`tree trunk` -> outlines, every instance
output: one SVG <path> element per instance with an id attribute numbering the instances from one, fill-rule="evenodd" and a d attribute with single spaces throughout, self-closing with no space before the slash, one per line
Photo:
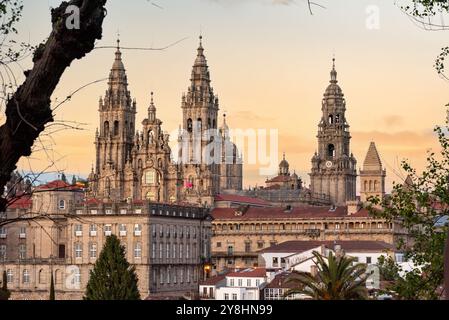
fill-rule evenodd
<path id="1" fill-rule="evenodd" d="M 36 50 L 33 60 L 34 64 L 33 69 L 25 72 L 26 79 L 6 104 L 6 123 L 0 127 L 0 196 L 3 192 L 4 188 L 21 157 L 31 155 L 31 148 L 41 132 L 45 129 L 46 124 L 53 122 L 53 115 L 50 106 L 50 98 L 59 82 L 62 75 L 75 59 L 80 59 L 93 50 L 96 40 L 102 38 L 102 26 L 106 13 L 105 5 L 107 0 L 72 0 L 68 2 L 64 1 L 58 8 L 52 10 L 52 31 L 47 41 Z M 67 18 L 71 17 L 72 13 L 69 9 L 66 14 L 67 7 L 73 5 L 78 6 L 80 14 L 80 29 L 69 29 L 66 25 Z M 7 200 L 0 197 L 0 212 L 5 212 Z"/>

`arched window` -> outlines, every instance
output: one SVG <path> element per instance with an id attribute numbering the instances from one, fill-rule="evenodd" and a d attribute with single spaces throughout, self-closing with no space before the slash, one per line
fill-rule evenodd
<path id="1" fill-rule="evenodd" d="M 328 147 L 328 156 L 331 157 L 335 157 L 335 146 L 332 144 L 331 143 Z"/>
<path id="2" fill-rule="evenodd" d="M 340 116 L 338 113 L 335 118 L 335 121 L 337 124 L 340 123 Z"/>
<path id="3" fill-rule="evenodd" d="M 330 115 L 329 116 L 329 124 L 333 124 L 334 122 L 334 118 L 332 114 Z"/>
<path id="4" fill-rule="evenodd" d="M 154 134 L 152 130 L 149 130 L 148 133 L 148 142 L 149 144 L 153 144 L 154 140 Z"/>
<path id="5" fill-rule="evenodd" d="M 104 124 L 104 134 L 106 137 L 109 136 L 110 132 L 109 122 L 107 120 Z"/>
<path id="6" fill-rule="evenodd" d="M 208 118 L 208 128 L 211 128 L 212 123 L 210 118 Z"/>
<path id="7" fill-rule="evenodd" d="M 142 169 L 143 165 L 142 159 L 139 159 L 138 162 L 138 169 Z"/>
<path id="8" fill-rule="evenodd" d="M 61 270 L 57 269 L 55 272 L 55 284 L 62 284 L 62 274 Z"/>
<path id="9" fill-rule="evenodd" d="M 187 129 L 189 133 L 190 131 L 190 134 L 193 130 L 193 123 L 192 119 L 188 119 L 187 122 Z"/>
<path id="10" fill-rule="evenodd" d="M 65 200 L 59 200 L 59 201 L 58 205 L 59 209 L 63 210 L 66 209 L 66 204 Z"/>
<path id="11" fill-rule="evenodd" d="M 44 270 L 42 268 L 39 272 L 38 277 L 39 284 L 46 284 L 46 275 Z"/>
<path id="12" fill-rule="evenodd" d="M 378 190 L 378 181 L 374 181 L 374 191 L 377 192 Z"/>
<path id="13" fill-rule="evenodd" d="M 368 181 L 364 181 L 364 191 L 368 191 Z"/>
<path id="14" fill-rule="evenodd" d="M 198 130 L 201 131 L 202 131 L 202 119 L 200 118 L 198 118 L 197 121 Z"/>
<path id="15" fill-rule="evenodd" d="M 373 191 L 373 185 L 372 181 L 369 181 L 369 191 Z"/>
<path id="16" fill-rule="evenodd" d="M 119 123 L 120 122 L 116 121 L 114 123 L 114 136 L 118 136 L 119 134 Z"/>
<path id="17" fill-rule="evenodd" d="M 211 127 L 215 129 L 216 127 L 216 121 L 214 118 L 213 123 L 213 127 Z"/>

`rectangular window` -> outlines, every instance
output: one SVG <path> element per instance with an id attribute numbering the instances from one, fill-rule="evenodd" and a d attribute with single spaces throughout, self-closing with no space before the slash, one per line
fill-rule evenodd
<path id="1" fill-rule="evenodd" d="M 182 259 L 183 257 L 183 244 L 179 244 L 179 258 Z"/>
<path id="2" fill-rule="evenodd" d="M 90 258 L 94 259 L 97 258 L 97 244 L 95 243 L 91 243 L 90 246 L 89 250 L 90 252 Z"/>
<path id="3" fill-rule="evenodd" d="M 19 247 L 19 259 L 22 260 L 26 259 L 26 245 L 22 244 Z"/>
<path id="4" fill-rule="evenodd" d="M 184 270 L 182 267 L 180 270 L 180 283 L 183 283 L 184 281 Z"/>
<path id="5" fill-rule="evenodd" d="M 251 287 L 251 279 L 247 279 L 247 287 Z"/>
<path id="6" fill-rule="evenodd" d="M 23 271 L 23 275 L 22 280 L 23 284 L 29 284 L 30 282 L 30 274 L 28 269 L 24 269 Z"/>
<path id="7" fill-rule="evenodd" d="M 174 244 L 173 244 L 172 248 L 173 246 L 172 258 L 176 259 L 176 252 L 177 246 L 178 245 Z"/>
<path id="8" fill-rule="evenodd" d="M 241 287 L 243 286 L 243 280 L 242 279 L 238 279 L 238 286 Z"/>
<path id="9" fill-rule="evenodd" d="M 233 293 L 235 294 L 232 294 L 232 300 L 237 300 L 237 294 Z"/>
<path id="10" fill-rule="evenodd" d="M 230 286 L 233 287 L 235 283 L 234 280 L 235 279 L 230 279 Z"/>
<path id="11" fill-rule="evenodd" d="M 163 269 L 160 269 L 160 284 L 164 284 L 164 274 Z"/>
<path id="12" fill-rule="evenodd" d="M 97 236 L 97 226 L 95 224 L 91 224 L 89 227 L 90 236 L 93 237 Z"/>
<path id="13" fill-rule="evenodd" d="M 126 224 L 120 224 L 119 227 L 119 234 L 122 238 L 123 237 L 127 235 L 127 229 Z"/>
<path id="14" fill-rule="evenodd" d="M 340 224 L 335 224 L 335 228 L 336 230 L 340 230 Z"/>
<path id="15" fill-rule="evenodd" d="M 371 264 L 372 262 L 372 258 L 370 257 L 366 257 L 366 262 L 367 264 Z"/>
<path id="16" fill-rule="evenodd" d="M 234 248 L 231 244 L 229 247 L 228 245 L 228 250 L 227 251 L 228 255 L 233 255 L 234 253 Z"/>
<path id="17" fill-rule="evenodd" d="M 166 245 L 166 258 L 169 259 L 170 257 L 170 245 L 168 242 Z"/>
<path id="18" fill-rule="evenodd" d="M 245 245 L 245 251 L 246 253 L 250 253 L 251 251 L 251 244 L 250 242 L 246 242 Z"/>
<path id="19" fill-rule="evenodd" d="M 9 269 L 7 271 L 7 282 L 8 284 L 12 284 L 14 281 L 14 274 L 13 270 Z"/>
<path id="20" fill-rule="evenodd" d="M 112 234 L 112 225 L 105 225 L 104 228 L 104 232 L 105 236 L 111 236 Z"/>
<path id="21" fill-rule="evenodd" d="M 166 283 L 169 284 L 170 284 L 171 276 L 170 278 L 171 274 L 170 270 L 168 267 L 166 274 Z"/>
<path id="22" fill-rule="evenodd" d="M 25 239 L 26 237 L 26 229 L 25 227 L 21 227 L 20 229 L 19 236 L 20 239 Z"/>
<path id="23" fill-rule="evenodd" d="M 141 242 L 140 244 L 139 242 L 135 244 L 134 251 L 134 257 L 137 258 L 141 258 L 142 256 L 142 247 Z"/>
<path id="24" fill-rule="evenodd" d="M 160 243 L 159 246 L 159 259 L 162 259 L 163 257 L 163 243 Z"/>
<path id="25" fill-rule="evenodd" d="M 5 239 L 7 236 L 7 229 L 4 227 L 0 227 L 0 239 Z"/>
<path id="26" fill-rule="evenodd" d="M 229 295 L 230 294 L 226 293 L 224 295 L 224 300 L 229 300 Z"/>
<path id="27" fill-rule="evenodd" d="M 134 229 L 134 235 L 137 236 L 141 236 L 142 234 L 142 226 L 139 224 L 135 224 Z"/>
<path id="28" fill-rule="evenodd" d="M 83 229 L 81 224 L 76 224 L 74 227 L 75 232 L 75 236 L 77 237 L 81 237 L 82 235 L 82 229 Z"/>
<path id="29" fill-rule="evenodd" d="M 260 241 L 258 243 L 258 249 L 263 249 L 264 245 L 264 242 Z"/>
<path id="30" fill-rule="evenodd" d="M 186 280 L 187 278 L 187 283 L 190 283 L 191 278 L 191 274 L 190 276 L 191 271 L 189 267 L 187 269 L 187 276 Z"/>
<path id="31" fill-rule="evenodd" d="M 82 258 L 82 243 L 78 243 L 80 242 L 76 243 L 75 244 L 75 258 Z"/>
<path id="32" fill-rule="evenodd" d="M 274 267 L 278 267 L 279 265 L 279 258 L 277 257 L 273 257 L 272 260 L 272 266 Z"/>
<path id="33" fill-rule="evenodd" d="M 6 260 L 6 249 L 7 249 L 6 245 L 0 245 L 0 260 L 4 260 L 2 261 Z"/>
<path id="34" fill-rule="evenodd" d="M 256 287 L 259 287 L 260 285 L 260 281 L 258 278 L 256 281 Z"/>
<path id="35" fill-rule="evenodd" d="M 190 246 L 188 243 L 186 246 L 186 258 L 189 259 L 190 257 Z"/>
<path id="36" fill-rule="evenodd" d="M 217 248 L 221 248 L 222 247 L 222 243 L 221 242 L 217 242 L 216 246 Z"/>
<path id="37" fill-rule="evenodd" d="M 157 233 L 157 225 L 152 225 L 152 236 L 155 237 L 156 237 Z"/>
<path id="38" fill-rule="evenodd" d="M 156 243 L 153 242 L 152 245 L 152 254 L 151 256 L 154 260 L 156 257 Z"/>
<path id="39" fill-rule="evenodd" d="M 377 225 L 378 229 L 382 229 L 383 228 L 383 224 L 382 223 L 378 223 L 378 227 Z"/>

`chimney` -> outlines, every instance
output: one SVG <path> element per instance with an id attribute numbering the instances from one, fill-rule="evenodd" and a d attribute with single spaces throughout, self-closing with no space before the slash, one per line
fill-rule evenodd
<path id="1" fill-rule="evenodd" d="M 358 201 L 349 201 L 345 204 L 347 204 L 347 215 L 350 216 L 351 216 L 359 211 L 361 208 L 362 207 L 360 202 Z"/>

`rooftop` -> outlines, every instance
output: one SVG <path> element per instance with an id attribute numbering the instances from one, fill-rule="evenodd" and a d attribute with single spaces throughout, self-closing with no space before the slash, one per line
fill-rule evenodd
<path id="1" fill-rule="evenodd" d="M 283 207 L 267 207 L 261 208 L 255 207 L 251 207 L 241 216 L 236 216 L 236 209 L 232 208 L 214 208 L 211 213 L 214 219 L 220 219 L 225 220 L 229 219 L 248 220 L 271 219 L 275 218 L 278 219 L 307 218 L 340 218 L 345 217 L 352 218 L 369 217 L 369 211 L 366 209 L 361 209 L 356 213 L 349 216 L 347 212 L 347 207 L 337 207 L 333 209 L 327 206 L 306 206 L 302 207 L 295 207 L 290 210 L 287 210 Z"/>
<path id="2" fill-rule="evenodd" d="M 228 201 L 249 204 L 265 206 L 271 206 L 269 205 L 271 204 L 264 200 L 256 198 L 248 197 L 244 196 L 236 195 L 218 194 L 220 195 L 215 196 L 215 201 Z"/>
<path id="3" fill-rule="evenodd" d="M 336 245 L 340 245 L 342 249 L 346 252 L 365 252 L 394 251 L 395 247 L 392 245 L 385 242 L 377 241 L 288 241 L 259 251 L 259 253 L 289 253 L 293 252 L 298 253 L 304 252 L 319 247 L 323 245 L 329 248 L 333 249 Z"/>
<path id="4" fill-rule="evenodd" d="M 241 270 L 243 271 L 232 272 L 226 275 L 226 277 L 232 277 L 251 278 L 262 278 L 266 276 L 266 269 L 264 268 L 250 268 L 252 269 Z"/>

